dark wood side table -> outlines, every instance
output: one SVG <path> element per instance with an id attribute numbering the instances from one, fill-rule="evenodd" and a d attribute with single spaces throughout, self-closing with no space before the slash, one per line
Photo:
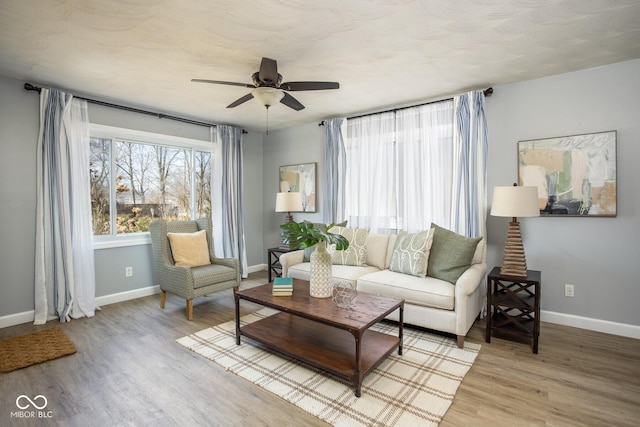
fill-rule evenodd
<path id="1" fill-rule="evenodd" d="M 280 255 L 291 251 L 289 249 L 285 249 L 278 247 L 268 248 L 268 278 L 270 283 L 273 277 L 280 277 L 282 272 L 282 267 L 279 261 Z M 276 276 L 272 276 L 273 273 Z"/>
<path id="2" fill-rule="evenodd" d="M 486 329 L 486 342 L 490 343 L 491 336 L 503 338 L 526 343 L 532 346 L 533 353 L 538 354 L 538 341 L 540 330 L 540 299 L 541 271 L 527 270 L 527 277 L 503 276 L 500 272 L 500 267 L 494 267 L 487 277 L 487 306 Z"/>

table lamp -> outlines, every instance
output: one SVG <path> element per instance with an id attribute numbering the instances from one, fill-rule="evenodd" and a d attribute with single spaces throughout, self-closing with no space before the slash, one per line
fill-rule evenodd
<path id="1" fill-rule="evenodd" d="M 494 188 L 491 210 L 491 215 L 501 217 L 511 217 L 512 221 L 509 224 L 505 246 L 501 271 L 501 275 L 516 277 L 527 277 L 527 266 L 521 234 L 520 225 L 517 219 L 519 217 L 533 217 L 540 216 L 537 187 L 529 186 L 518 186 L 515 184 L 512 186 L 499 186 Z"/>
<path id="2" fill-rule="evenodd" d="M 293 221 L 293 216 L 292 218 L 291 212 L 299 212 L 303 211 L 303 209 L 301 193 L 297 192 L 277 192 L 276 206 L 275 211 L 278 212 L 287 212 L 287 215 L 285 217 L 285 223 Z M 284 242 L 284 237 L 281 237 L 281 241 L 280 246 L 281 249 L 290 249 L 290 246 Z"/>

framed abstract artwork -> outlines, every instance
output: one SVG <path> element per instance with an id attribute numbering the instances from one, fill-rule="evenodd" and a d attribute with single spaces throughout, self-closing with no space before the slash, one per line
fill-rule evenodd
<path id="1" fill-rule="evenodd" d="M 303 212 L 316 212 L 316 163 L 305 163 L 301 164 L 280 166 L 279 171 L 279 191 L 284 192 L 290 191 L 293 192 L 300 192 L 302 197 Z"/>
<path id="2" fill-rule="evenodd" d="M 615 217 L 617 213 L 616 152 L 616 131 L 605 132 L 523 141 L 518 141 L 518 185 L 538 187 L 539 204 L 541 216 L 579 216 L 583 217 L 596 216 Z"/>

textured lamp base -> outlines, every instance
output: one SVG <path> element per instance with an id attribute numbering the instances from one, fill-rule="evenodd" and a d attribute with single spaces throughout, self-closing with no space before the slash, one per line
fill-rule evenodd
<path id="1" fill-rule="evenodd" d="M 286 242 L 286 239 L 284 235 L 284 232 L 281 232 L 281 240 L 279 245 L 279 249 L 287 250 L 288 251 L 291 249 L 290 244 Z M 285 224 L 293 221 L 293 216 L 292 218 L 291 212 L 287 212 L 287 214 L 285 217 Z"/>
<path id="2" fill-rule="evenodd" d="M 517 277 L 527 277 L 527 268 L 526 261 L 519 222 L 515 219 L 508 224 L 509 226 L 505 246 L 502 266 L 500 271 L 501 275 Z"/>

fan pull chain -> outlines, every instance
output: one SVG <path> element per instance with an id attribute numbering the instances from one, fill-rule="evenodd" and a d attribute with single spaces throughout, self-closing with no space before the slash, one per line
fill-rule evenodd
<path id="1" fill-rule="evenodd" d="M 267 114 L 266 121 L 266 135 L 270 134 L 269 133 L 269 105 L 266 105 Z"/>

